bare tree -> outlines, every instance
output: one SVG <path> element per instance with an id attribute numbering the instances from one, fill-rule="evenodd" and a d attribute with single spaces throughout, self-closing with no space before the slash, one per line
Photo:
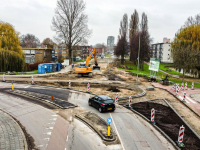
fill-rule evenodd
<path id="1" fill-rule="evenodd" d="M 124 56 L 128 53 L 127 49 L 128 49 L 127 37 L 128 25 L 128 18 L 127 14 L 124 14 L 123 17 L 122 21 L 120 23 L 120 27 L 119 31 L 118 42 L 114 52 L 116 54 L 114 55 L 121 56 L 121 63 L 124 64 Z"/>
<path id="2" fill-rule="evenodd" d="M 57 6 L 55 10 L 55 16 L 53 17 L 52 24 L 52 28 L 56 33 L 56 40 L 60 40 L 60 41 L 64 42 L 64 43 L 68 49 L 70 61 L 71 64 L 71 54 L 74 46 L 78 45 L 79 44 L 83 44 L 87 43 L 87 40 L 91 34 L 92 33 L 91 30 L 89 30 L 87 25 L 88 21 L 88 17 L 84 12 L 86 5 L 83 1 L 84 0 L 58 0 L 57 2 Z"/>
<path id="3" fill-rule="evenodd" d="M 139 18 L 137 10 L 135 9 L 134 13 L 131 15 L 130 23 L 129 28 L 129 40 L 130 42 L 139 31 L 139 27 L 138 29 L 139 25 Z M 132 52 L 130 48 L 130 60 L 133 61 L 134 61 L 134 55 L 135 57 L 133 50 Z"/>
<path id="4" fill-rule="evenodd" d="M 192 16 L 188 17 L 188 18 L 185 23 L 185 27 L 189 27 L 188 26 L 196 24 L 196 25 L 199 24 L 200 24 L 200 14 L 198 14 L 193 18 Z"/>
<path id="5" fill-rule="evenodd" d="M 36 37 L 34 37 L 36 36 L 31 34 L 28 34 L 20 36 L 20 46 L 22 46 L 24 48 L 37 48 L 40 44 L 40 40 Z"/>

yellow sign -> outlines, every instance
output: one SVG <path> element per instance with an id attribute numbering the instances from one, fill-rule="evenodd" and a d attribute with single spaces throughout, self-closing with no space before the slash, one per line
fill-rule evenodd
<path id="1" fill-rule="evenodd" d="M 12 84 L 12 90 L 14 90 L 14 84 Z"/>
<path id="2" fill-rule="evenodd" d="M 110 136 L 110 126 L 108 126 L 108 136 Z"/>

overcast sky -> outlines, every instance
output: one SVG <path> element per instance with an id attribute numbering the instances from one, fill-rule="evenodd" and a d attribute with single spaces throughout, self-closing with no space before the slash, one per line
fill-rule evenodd
<path id="1" fill-rule="evenodd" d="M 143 11 L 147 14 L 148 18 L 149 33 L 154 40 L 154 43 L 163 41 L 163 37 L 167 37 L 173 40 L 174 36 L 177 31 L 184 23 L 189 16 L 194 16 L 200 13 L 200 0 L 168 0 L 164 1 L 158 0 L 86 0 L 86 9 L 85 11 L 89 18 L 88 23 L 89 28 L 93 30 L 93 33 L 89 41 L 88 45 L 94 45 L 97 43 L 106 43 L 108 36 L 115 36 L 115 44 L 117 41 L 117 37 L 119 33 L 119 28 L 120 22 L 124 14 L 127 13 L 129 20 L 131 15 L 134 11 L 135 8 L 138 11 L 140 19 Z M 21 35 L 29 33 L 34 35 L 39 38 L 41 42 L 48 37 L 52 39 L 55 34 L 51 29 L 52 18 L 54 15 L 54 11 L 56 7 L 57 0 L 0 0 L 0 20 L 7 22 L 13 25 L 17 31 L 21 33 Z"/>

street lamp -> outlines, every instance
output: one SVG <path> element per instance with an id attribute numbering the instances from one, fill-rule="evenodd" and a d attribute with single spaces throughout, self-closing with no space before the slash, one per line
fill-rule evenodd
<path id="1" fill-rule="evenodd" d="M 136 87 L 138 87 L 138 78 L 139 66 L 139 61 L 140 49 L 140 30 L 139 33 L 139 46 L 138 55 L 138 59 L 137 57 L 138 61 L 137 72 L 137 76 Z"/>

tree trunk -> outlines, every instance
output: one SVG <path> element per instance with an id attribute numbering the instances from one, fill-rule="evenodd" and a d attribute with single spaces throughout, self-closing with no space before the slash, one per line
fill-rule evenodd
<path id="1" fill-rule="evenodd" d="M 69 53 L 68 51 L 69 57 L 69 64 L 73 63 L 72 62 L 72 57 L 71 56 L 72 52 L 72 48 L 70 44 L 70 46 L 68 46 Z"/>
<path id="2" fill-rule="evenodd" d="M 121 63 L 123 66 L 124 62 L 124 55 L 121 55 Z"/>
<path id="3" fill-rule="evenodd" d="M 185 70 L 183 67 L 183 75 L 182 82 L 184 83 Z"/>

